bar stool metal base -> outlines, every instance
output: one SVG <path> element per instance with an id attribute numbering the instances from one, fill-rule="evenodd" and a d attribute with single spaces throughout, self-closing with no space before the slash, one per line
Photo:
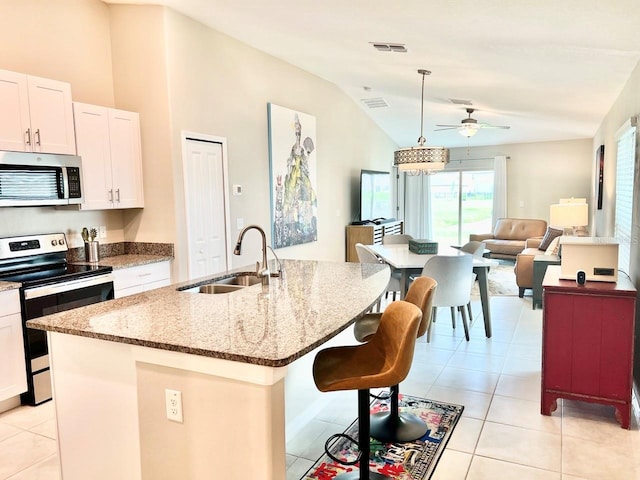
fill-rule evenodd
<path id="1" fill-rule="evenodd" d="M 417 416 L 407 412 L 400 413 L 399 408 L 399 385 L 394 385 L 390 387 L 390 396 L 389 411 L 378 412 L 370 416 L 370 436 L 384 443 L 394 443 L 411 442 L 417 440 L 426 434 L 428 430 L 427 424 Z"/>
<path id="2" fill-rule="evenodd" d="M 408 413 L 401 413 L 396 417 L 393 412 L 379 412 L 371 415 L 371 437 L 384 443 L 396 443 L 411 442 L 420 439 L 427 433 L 428 429 L 427 425 L 418 416 Z"/>

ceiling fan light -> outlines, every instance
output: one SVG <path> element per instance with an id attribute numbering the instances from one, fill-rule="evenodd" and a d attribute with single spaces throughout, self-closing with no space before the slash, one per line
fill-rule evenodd
<path id="1" fill-rule="evenodd" d="M 463 136 L 467 138 L 469 138 L 473 136 L 478 132 L 479 128 L 477 125 L 469 124 L 467 124 L 458 129 L 458 133 Z"/>

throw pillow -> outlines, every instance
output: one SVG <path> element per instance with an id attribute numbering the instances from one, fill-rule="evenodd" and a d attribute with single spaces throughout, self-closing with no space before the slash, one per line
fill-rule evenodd
<path id="1" fill-rule="evenodd" d="M 555 237 L 557 238 L 554 238 L 545 252 L 545 255 L 556 255 L 558 254 L 560 237 Z"/>
<path id="2" fill-rule="evenodd" d="M 545 234 L 538 248 L 541 250 L 546 251 L 553 239 L 562 235 L 564 230 L 560 229 L 556 229 L 551 227 L 547 227 Z"/>

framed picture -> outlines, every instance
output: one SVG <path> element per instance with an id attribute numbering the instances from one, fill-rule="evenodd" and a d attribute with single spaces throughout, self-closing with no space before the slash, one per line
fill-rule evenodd
<path id="1" fill-rule="evenodd" d="M 596 152 L 596 164 L 597 172 L 596 179 L 597 209 L 601 211 L 603 204 L 603 186 L 604 164 L 604 152 L 605 146 L 601 145 Z"/>
<path id="2" fill-rule="evenodd" d="M 316 120 L 314 116 L 269 103 L 268 108 L 268 122 L 271 202 L 272 248 L 280 248 L 317 241 L 317 176 L 316 143 Z"/>

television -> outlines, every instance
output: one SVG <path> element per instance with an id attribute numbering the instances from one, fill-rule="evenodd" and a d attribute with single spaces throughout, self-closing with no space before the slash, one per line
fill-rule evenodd
<path id="1" fill-rule="evenodd" d="M 367 170 L 361 170 L 360 179 L 360 221 L 362 222 L 388 219 L 392 217 L 392 189 L 391 176 L 390 172 Z"/>

